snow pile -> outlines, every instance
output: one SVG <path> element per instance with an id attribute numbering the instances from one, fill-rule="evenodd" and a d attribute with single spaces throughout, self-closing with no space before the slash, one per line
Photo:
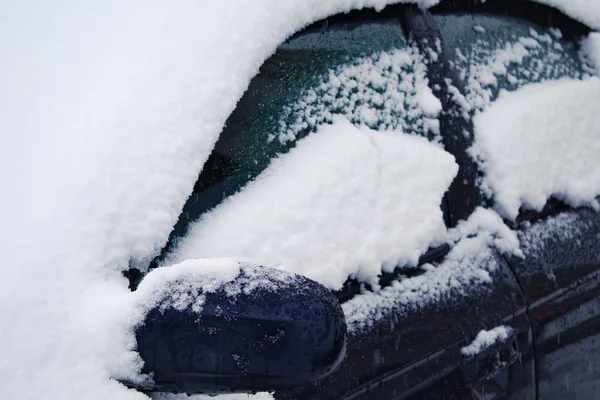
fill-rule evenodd
<path id="1" fill-rule="evenodd" d="M 422 86 L 417 89 L 417 100 L 419 105 L 425 116 L 432 118 L 437 117 L 442 110 L 442 106 L 441 102 L 433 93 L 429 86 Z M 434 125 L 430 126 L 431 131 L 439 134 L 439 120 L 433 120 Z"/>
<path id="2" fill-rule="evenodd" d="M 473 342 L 467 346 L 461 348 L 461 353 L 466 356 L 473 356 L 480 353 L 496 343 L 507 340 L 510 336 L 513 330 L 512 328 L 505 326 L 500 326 L 488 331 L 484 330 L 480 331 Z"/>
<path id="3" fill-rule="evenodd" d="M 350 275 L 375 285 L 382 270 L 390 271 L 397 265 L 414 265 L 433 240 L 444 236 L 445 228 L 440 207 L 442 197 L 458 169 L 451 155 L 421 137 L 373 131 L 365 127 L 357 128 L 341 117 L 335 117 L 333 125 L 324 125 L 315 133 L 299 141 L 296 148 L 277 159 L 254 181 L 210 212 L 206 213 L 191 228 L 167 262 L 177 262 L 188 258 L 228 256 L 258 264 L 302 274 L 333 289 L 339 289 Z"/>
<path id="4" fill-rule="evenodd" d="M 446 237 L 447 243 L 452 244 L 459 243 L 467 239 L 474 239 L 476 236 L 480 246 L 486 246 L 494 248 L 503 254 L 512 254 L 519 257 L 523 256 L 516 233 L 503 223 L 502 219 L 494 211 L 478 207 L 466 221 L 462 221 L 454 228 L 448 231 Z"/>
<path id="5" fill-rule="evenodd" d="M 522 257 L 516 233 L 508 228 L 495 212 L 479 207 L 469 218 L 447 233 L 445 241 L 454 246 L 441 263 L 435 265 L 427 264 L 421 266 L 426 272 L 421 275 L 393 282 L 391 286 L 377 292 L 367 292 L 352 299 L 342 305 L 350 331 L 367 328 L 377 321 L 386 317 L 392 312 L 413 311 L 425 305 L 452 299 L 452 295 L 465 295 L 479 284 L 492 282 L 492 273 L 497 270 L 497 251 Z"/>
<path id="6" fill-rule="evenodd" d="M 277 137 L 282 143 L 295 139 L 298 134 L 307 129 L 314 130 L 319 125 L 331 122 L 334 114 L 342 114 L 356 125 L 364 124 L 373 129 L 380 130 L 395 130 L 406 133 L 433 136 L 439 135 L 439 123 L 437 117 L 442 107 L 440 102 L 429 89 L 426 77 L 426 68 L 415 44 L 408 48 L 379 52 L 368 56 L 355 59 L 334 69 L 313 88 L 304 91 L 299 100 L 290 106 L 286 106 L 279 121 L 280 130 L 270 138 Z"/>
<path id="7" fill-rule="evenodd" d="M 594 161 L 600 154 L 600 148 L 595 139 L 599 133 L 595 105 L 600 100 L 599 81 L 589 77 L 597 72 L 598 34 L 593 33 L 583 40 L 579 51 L 574 43 L 564 40 L 561 32 L 556 29 L 538 31 L 510 20 L 499 20 L 494 17 L 478 16 L 476 20 L 487 28 L 478 27 L 464 39 L 451 39 L 461 44 L 455 50 L 454 64 L 466 89 L 465 99 L 457 95 L 464 104 L 465 115 L 475 115 L 476 144 L 471 150 L 486 174 L 482 179 L 481 188 L 488 197 L 494 197 L 498 211 L 506 218 L 516 218 L 521 207 L 528 209 L 541 209 L 551 195 L 561 199 L 574 206 L 585 205 L 597 206 L 594 197 L 600 193 L 600 170 L 594 167 Z M 447 24 L 459 18 L 466 23 L 469 17 L 448 17 Z M 443 25 L 446 30 L 459 29 Z M 504 89 L 515 92 L 508 94 Z"/>
<path id="8" fill-rule="evenodd" d="M 596 74 L 600 76 L 600 32 L 593 32 L 582 42 L 582 47 L 586 56 L 594 67 L 596 71 Z"/>
<path id="9" fill-rule="evenodd" d="M 521 207 L 528 209 L 541 210 L 549 197 L 553 196 L 575 207 L 586 205 L 598 209 L 599 205 L 595 198 L 600 192 L 600 168 L 596 165 L 600 154 L 600 115 L 597 110 L 600 99 L 600 78 L 594 77 L 584 81 L 568 80 L 530 85 L 511 93 L 504 92 L 490 108 L 474 118 L 476 142 L 473 152 L 480 160 L 486 175 L 485 183 L 494 197 L 498 211 L 505 217 L 515 219 Z"/>

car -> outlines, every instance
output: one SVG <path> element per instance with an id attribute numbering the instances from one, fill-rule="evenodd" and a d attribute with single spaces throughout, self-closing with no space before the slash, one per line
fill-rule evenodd
<path id="1" fill-rule="evenodd" d="M 334 292 L 350 320 L 344 359 L 342 353 L 343 317 L 337 319 L 337 344 L 322 340 L 335 355 L 329 358 L 327 378 L 284 366 L 281 357 L 294 360 L 316 349 L 291 343 L 279 348 L 276 356 L 255 350 L 247 324 L 271 323 L 280 317 L 230 317 L 228 329 L 203 321 L 203 325 L 226 333 L 238 326 L 244 335 L 222 333 L 203 340 L 211 344 L 197 352 L 190 343 L 164 344 L 175 333 L 157 334 L 166 326 L 178 326 L 187 336 L 207 335 L 193 324 L 181 329 L 181 311 L 176 311 L 178 324 L 167 311 L 150 317 L 151 333 L 142 325 L 137 334 L 146 373 L 154 373 L 155 385 L 145 390 L 197 393 L 275 390 L 274 399 L 309 399 L 484 398 L 594 398 L 600 383 L 597 304 L 600 299 L 600 214 L 592 207 L 574 207 L 553 196 L 535 211 L 522 204 L 517 214 L 504 219 L 516 233 L 523 254 L 507 254 L 495 248 L 480 257 L 460 261 L 486 264 L 491 277 L 466 291 L 457 284 L 428 302 L 396 301 L 403 295 L 397 283 L 416 279 L 445 264 L 456 243 L 441 243 L 421 255 L 416 266 L 398 264 L 382 272 L 376 280 L 366 284 L 350 278 Z M 213 244 L 206 235 L 235 235 L 234 230 L 252 229 L 252 225 L 226 218 L 226 212 L 217 215 L 233 227 L 224 233 L 207 215 L 220 212 L 219 205 L 238 195 L 278 157 L 283 157 L 323 125 L 335 123 L 335 114 L 345 115 L 352 123 L 380 130 L 400 129 L 405 133 L 429 138 L 454 156 L 459 170 L 440 203 L 446 228 L 455 229 L 483 208 L 494 208 L 494 195 L 485 195 L 481 177 L 488 172 L 470 153 L 475 139 L 474 116 L 494 103 L 502 90 L 514 91 L 526 85 L 569 78 L 578 80 L 593 72 L 580 50 L 580 43 L 592 30 L 549 6 L 519 1 L 450 1 L 426 10 L 410 5 L 387 6 L 383 11 L 361 10 L 335 16 L 314 23 L 284 42 L 260 69 L 226 123 L 161 254 L 152 261 L 151 270 L 179 258 L 203 256 Z M 375 86 L 375 80 L 388 78 L 386 67 L 377 70 L 378 57 L 399 50 L 417 59 L 396 72 L 401 81 L 390 81 L 405 100 L 403 110 L 389 107 L 386 89 Z M 427 103 L 412 100 L 419 95 L 413 86 L 402 85 L 403 74 L 417 81 L 420 62 L 428 85 L 443 109 L 437 126 Z M 355 320 L 356 298 L 384 296 L 387 300 L 373 303 L 379 314 L 374 321 L 362 325 Z M 245 374 L 233 363 L 231 346 L 245 341 L 249 346 L 246 363 L 261 367 Z M 257 295 L 258 299 L 289 296 L 302 290 L 286 288 L 274 293 Z M 362 79 L 361 63 L 370 65 L 380 77 Z M 133 290 L 143 276 L 136 268 L 127 272 Z M 205 364 L 198 361 L 196 353 L 209 354 L 215 357 Z M 229 211 L 235 215 L 257 208 L 245 205 Z M 233 243 L 216 251 L 240 251 Z M 305 299 L 287 300 L 282 303 L 304 305 Z M 489 80 L 481 66 L 490 67 L 493 85 Z M 187 354 L 177 362 L 170 359 L 181 352 Z M 466 270 L 458 268 L 450 273 L 462 275 Z M 501 71 L 494 73 L 494 63 L 500 63 Z M 196 233 L 206 224 L 205 235 Z M 163 349 L 163 357 L 157 356 L 157 348 Z M 327 313 L 340 316 L 333 308 Z"/>
<path id="2" fill-rule="evenodd" d="M 399 2 L 383 0 L 177 2 L 105 2 L 98 4 L 31 1 L 2 7 L 1 123 L 2 239 L 0 398 L 95 398 L 102 399 L 183 398 L 193 394 L 261 393 L 257 397 L 282 399 L 509 398 L 596 398 L 598 382 L 600 199 L 599 140 L 600 48 L 600 4 L 594 0 L 424 0 Z"/>

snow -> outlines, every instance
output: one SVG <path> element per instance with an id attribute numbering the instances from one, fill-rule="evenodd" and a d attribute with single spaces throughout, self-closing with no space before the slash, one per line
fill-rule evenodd
<path id="1" fill-rule="evenodd" d="M 562 35 L 560 31 L 552 29 L 539 32 L 524 24 L 517 24 L 517 20 L 500 20 L 495 17 L 482 15 L 477 17 L 476 22 L 485 24 L 489 29 L 476 35 L 472 35 L 469 28 L 472 22 L 468 16 L 453 16 L 442 19 L 442 32 L 451 37 L 451 45 L 455 48 L 452 63 L 465 87 L 469 107 L 462 107 L 473 114 L 489 107 L 496 99 L 500 89 L 514 90 L 529 83 L 549 81 L 565 78 L 581 79 L 594 72 L 586 60 L 593 57 L 580 54 L 572 43 L 561 40 Z"/>
<path id="2" fill-rule="evenodd" d="M 441 102 L 433 93 L 429 86 L 422 86 L 417 89 L 417 100 L 420 107 L 425 115 L 433 118 L 437 117 L 442 110 L 442 106 Z"/>
<path id="3" fill-rule="evenodd" d="M 494 211 L 478 207 L 467 220 L 462 222 L 455 228 L 448 231 L 443 241 L 453 246 L 442 262 L 436 265 L 426 264 L 420 267 L 426 272 L 415 277 L 402 279 L 378 292 L 366 292 L 342 304 L 350 333 L 368 328 L 378 321 L 389 316 L 391 312 L 414 312 L 421 307 L 449 299 L 452 294 L 465 295 L 478 285 L 492 282 L 492 275 L 498 268 L 498 253 L 523 257 L 516 233 L 507 227 Z"/>
<path id="4" fill-rule="evenodd" d="M 354 127 L 347 119 L 334 116 L 333 125 L 322 125 L 317 132 L 299 141 L 292 151 L 273 160 L 270 166 L 254 181 L 201 218 L 168 259 L 167 264 L 190 258 L 230 256 L 242 260 L 305 275 L 333 289 L 340 289 L 349 275 L 376 285 L 382 269 L 388 272 L 397 265 L 414 265 L 433 240 L 446 234 L 440 205 L 443 195 L 458 170 L 452 156 L 422 137 L 374 131 L 366 127 Z"/>
<path id="5" fill-rule="evenodd" d="M 547 247 L 549 242 L 559 237 L 565 240 L 572 240 L 582 235 L 582 233 L 593 226 L 584 214 L 572 213 L 563 213 L 545 219 L 534 224 L 526 224 L 518 233 L 521 250 L 531 258 L 542 258 L 542 253 L 548 251 Z"/>
<path id="6" fill-rule="evenodd" d="M 600 76 L 600 32 L 591 32 L 588 37 L 584 39 L 582 45 L 584 52 L 590 63 L 596 69 L 596 74 Z"/>
<path id="7" fill-rule="evenodd" d="M 541 210 L 549 197 L 553 196 L 573 206 L 590 206 L 598 210 L 600 206 L 595 198 L 600 194 L 600 170 L 597 166 L 600 144 L 598 140 L 600 117 L 597 111 L 597 105 L 600 100 L 600 78 L 594 77 L 586 80 L 566 80 L 528 85 L 514 92 L 504 92 L 491 107 L 474 118 L 476 143 L 473 151 L 479 158 L 486 175 L 486 183 L 494 195 L 496 209 L 506 218 L 516 219 L 520 208 Z"/>
<path id="8" fill-rule="evenodd" d="M 480 33 L 485 33 L 486 31 L 484 27 L 480 25 L 474 25 L 473 28 L 474 31 Z"/>
<path id="9" fill-rule="evenodd" d="M 158 307 L 161 311 L 170 308 L 181 310 L 190 308 L 196 313 L 201 313 L 206 294 L 213 293 L 227 284 L 232 282 L 240 275 L 240 267 L 237 261 L 229 258 L 214 259 L 190 259 L 166 268 L 159 268 L 146 275 L 133 295 L 137 304 L 137 308 L 141 313 L 139 321 L 143 321 L 143 317 L 151 310 Z"/>
<path id="10" fill-rule="evenodd" d="M 210 400 L 215 399 L 215 396 L 205 395 L 195 395 L 189 396 L 185 395 L 178 395 L 163 393 L 158 393 L 150 395 L 153 400 L 179 400 L 183 399 L 190 400 Z M 218 400 L 273 400 L 274 398 L 271 394 L 262 392 L 264 393 L 257 393 L 256 395 L 240 394 L 225 394 L 217 396 Z"/>
<path id="11" fill-rule="evenodd" d="M 461 353 L 466 356 L 473 356 L 485 350 L 491 346 L 508 338 L 512 332 L 512 328 L 505 326 L 499 326 L 488 331 L 484 330 L 480 331 L 473 342 L 461 349 Z"/>
<path id="12" fill-rule="evenodd" d="M 88 2 L 31 0 L 0 5 L 0 47 L 4 53 L 0 60 L 0 181 L 4 192 L 0 202 L 2 273 L 0 288 L 2 338 L 0 366 L 0 399 L 143 399 L 147 396 L 126 388 L 110 378 L 134 373 L 141 368 L 129 333 L 135 321 L 133 297 L 120 273 L 130 265 L 144 265 L 161 249 L 225 121 L 260 65 L 285 38 L 309 23 L 330 15 L 362 7 L 382 8 L 393 0 L 265 0 L 179 1 L 175 3 L 150 0 Z M 594 0 L 546 0 L 596 28 L 600 28 L 600 4 Z M 420 6 L 432 6 L 437 0 L 421 0 Z"/>
<path id="13" fill-rule="evenodd" d="M 364 6 L 384 7 L 386 1 L 258 1 L 250 3 L 230 0 L 215 2 L 182 1 L 175 4 L 153 1 L 83 3 L 63 0 L 50 3 L 39 1 L 3 3 L 0 13 L 0 45 L 4 55 L 0 60 L 1 177 L 3 196 L 1 201 L 3 277 L 0 289 L 2 335 L 0 373 L 4 377 L 0 397 L 15 399 L 50 398 L 127 399 L 146 397 L 108 378 L 140 369 L 125 329 L 131 322 L 131 294 L 121 273 L 130 263 L 144 265 L 163 245 L 226 119 L 262 62 L 285 38 L 308 23 L 332 14 Z"/>
<path id="14" fill-rule="evenodd" d="M 533 0 L 533 1 L 553 7 L 557 8 L 570 17 L 580 21 L 594 29 L 600 29 L 600 3 L 596 0 Z"/>
<path id="15" fill-rule="evenodd" d="M 596 138 L 598 132 L 595 106 L 600 98 L 597 79 L 588 79 L 597 72 L 598 33 L 591 33 L 581 44 L 581 51 L 571 42 L 564 40 L 561 30 L 516 24 L 513 20 L 478 15 L 472 22 L 468 17 L 453 17 L 442 19 L 442 31 L 455 34 L 451 39 L 456 53 L 452 61 L 466 89 L 466 97 L 454 96 L 463 106 L 465 116 L 474 115 L 475 133 L 475 144 L 471 151 L 485 173 L 481 181 L 482 192 L 495 201 L 497 210 L 506 218 L 515 219 L 520 208 L 540 210 L 550 196 L 554 196 L 574 206 L 587 205 L 598 207 L 595 197 L 600 193 L 598 183 L 600 170 L 594 167 L 594 160 L 600 153 Z M 474 35 L 471 31 L 473 22 L 486 25 L 486 31 Z"/>
<path id="16" fill-rule="evenodd" d="M 314 87 L 304 90 L 299 99 L 294 104 L 285 107 L 279 122 L 280 130 L 273 134 L 271 139 L 277 138 L 283 143 L 293 140 L 302 132 L 308 129 L 315 130 L 320 124 L 331 123 L 333 115 L 343 115 L 356 125 L 364 124 L 375 130 L 395 131 L 439 138 L 439 124 L 437 117 L 441 110 L 441 103 L 428 87 L 425 64 L 415 44 L 402 43 L 397 45 L 404 48 L 378 52 L 351 60 L 328 72 Z M 347 42 L 344 32 L 331 31 L 326 37 L 331 41 L 339 34 Z M 293 46 L 305 46 L 306 36 L 294 40 Z M 305 36 L 323 35 L 319 32 Z M 400 33 L 397 29 L 389 35 Z M 283 48 L 294 48 L 287 44 Z M 360 33 L 352 31 L 359 38 Z M 398 28 L 394 20 L 394 27 Z"/>

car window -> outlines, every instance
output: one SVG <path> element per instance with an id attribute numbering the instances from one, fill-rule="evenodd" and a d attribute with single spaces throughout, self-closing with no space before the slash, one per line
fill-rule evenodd
<path id="1" fill-rule="evenodd" d="M 226 123 L 211 155 L 205 165 L 170 239 L 170 248 L 175 239 L 184 235 L 189 224 L 239 190 L 263 171 L 275 157 L 290 150 L 297 141 L 324 124 L 331 124 L 335 115 L 341 115 L 356 125 L 365 125 L 374 130 L 399 132 L 424 136 L 439 142 L 439 123 L 436 116 L 441 106 L 427 85 L 426 68 L 416 46 L 407 40 L 398 18 L 379 18 L 370 20 L 333 22 L 329 21 L 311 27 L 287 40 L 262 66 Z"/>
<path id="2" fill-rule="evenodd" d="M 529 10 L 526 18 L 515 17 L 514 9 L 502 8 L 501 2 L 495 2 L 496 8 L 469 15 L 458 13 L 438 13 L 435 18 L 444 38 L 445 52 L 456 72 L 474 122 L 474 144 L 468 151 L 477 159 L 481 175 L 478 186 L 502 216 L 512 220 L 531 209 L 548 213 L 553 207 L 546 202 L 554 197 L 576 206 L 593 202 L 592 181 L 594 153 L 593 139 L 588 134 L 593 123 L 594 109 L 587 106 L 593 97 L 597 82 L 585 80 L 596 71 L 589 64 L 580 42 L 587 32 L 574 22 L 543 9 Z M 582 180 L 588 182 L 584 190 L 575 186 Z M 526 217 L 534 219 L 541 215 L 536 212 Z M 543 25 L 546 14 L 548 27 Z M 574 166 L 581 167 L 576 172 Z"/>
<path id="3" fill-rule="evenodd" d="M 502 89 L 512 91 L 527 84 L 567 78 L 581 79 L 592 71 L 585 61 L 576 41 L 566 39 L 560 29 L 545 27 L 527 20 L 511 16 L 488 14 L 437 14 L 436 19 L 442 33 L 451 65 L 455 68 L 465 89 L 465 95 L 473 111 L 482 110 L 495 100 Z"/>
<path id="4" fill-rule="evenodd" d="M 225 185 L 218 192 L 228 196 L 262 171 L 273 157 L 290 149 L 296 140 L 315 130 L 319 125 L 331 122 L 334 114 L 342 114 L 355 124 L 364 124 L 376 130 L 400 130 L 406 133 L 424 135 L 434 138 L 437 134 L 437 120 L 426 117 L 419 104 L 417 86 L 426 86 L 424 68 L 414 47 L 409 45 L 397 20 L 391 19 L 357 24 L 342 23 L 324 28 L 315 28 L 295 36 L 281 45 L 273 56 L 266 61 L 231 115 L 195 188 L 195 192 L 204 192 L 217 184 Z M 214 201 L 203 204 L 214 206 Z"/>

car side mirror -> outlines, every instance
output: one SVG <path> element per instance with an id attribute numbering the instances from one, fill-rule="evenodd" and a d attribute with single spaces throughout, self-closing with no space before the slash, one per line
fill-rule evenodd
<path id="1" fill-rule="evenodd" d="M 151 304 L 143 322 L 135 330 L 139 354 L 144 362 L 143 372 L 153 376 L 153 385 L 142 389 L 149 391 L 193 393 L 255 392 L 290 388 L 318 380 L 332 373 L 340 364 L 345 354 L 346 324 L 343 312 L 337 299 L 327 288 L 305 277 L 278 270 L 235 262 L 233 267 L 227 266 L 219 278 L 219 268 L 209 268 L 209 273 L 203 275 L 202 269 L 211 260 L 202 260 L 198 274 L 194 273 L 194 263 L 200 260 L 182 262 L 188 266 L 177 271 L 166 271 L 179 267 L 159 268 L 150 272 L 144 279 L 135 294 L 141 299 L 147 298 Z M 216 264 L 223 263 L 222 259 L 215 259 Z"/>

